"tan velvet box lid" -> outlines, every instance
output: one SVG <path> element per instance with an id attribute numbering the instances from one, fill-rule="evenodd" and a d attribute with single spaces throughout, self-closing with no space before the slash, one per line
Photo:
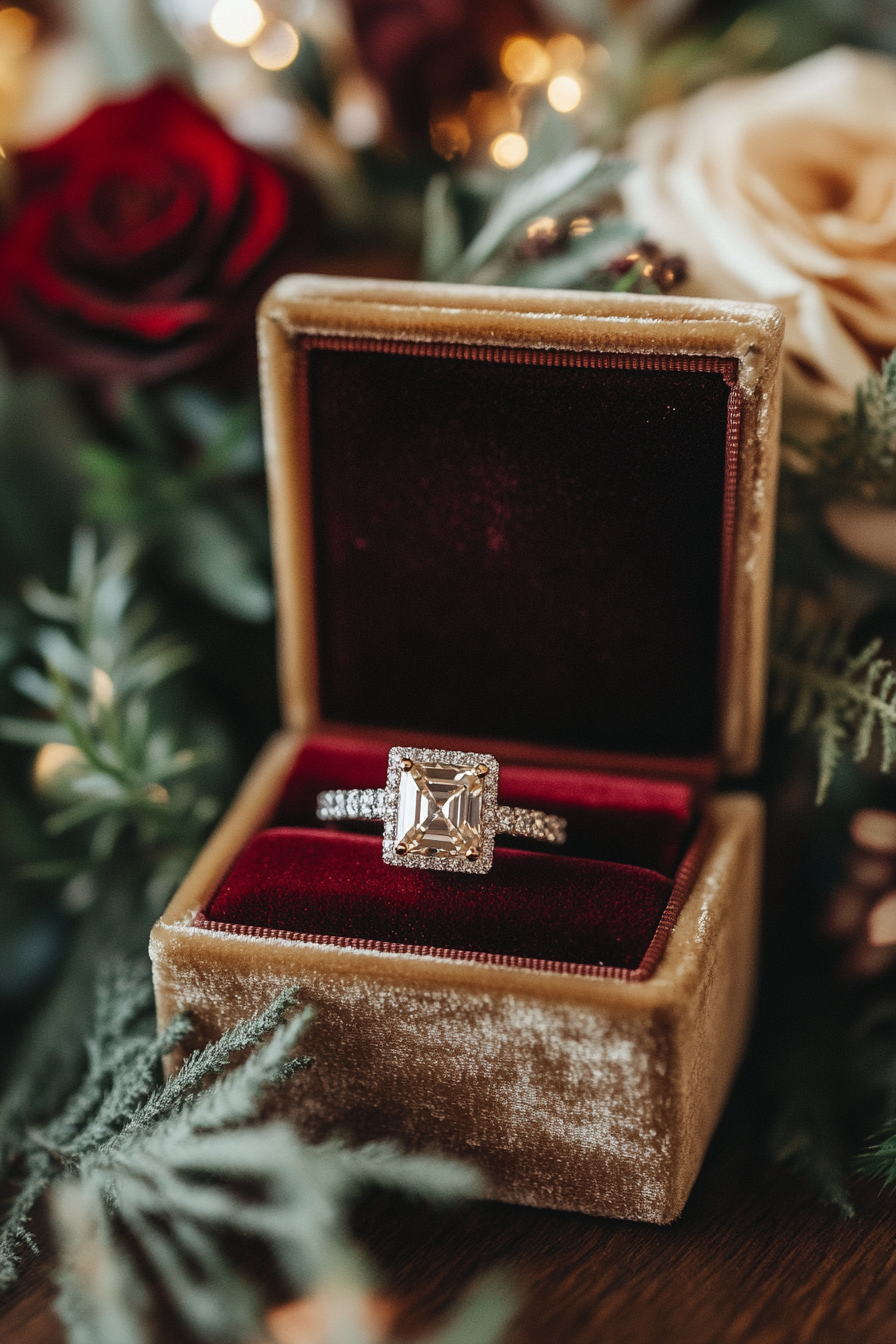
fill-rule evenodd
<path id="1" fill-rule="evenodd" d="M 186 1008 L 197 1025 L 190 1044 L 212 1037 L 294 980 L 320 1009 L 308 1042 L 317 1063 L 286 1086 L 278 1102 L 312 1140 L 336 1132 L 355 1142 L 381 1138 L 474 1161 L 497 1199 L 664 1223 L 681 1212 L 723 1104 L 748 1031 L 755 972 L 763 807 L 750 793 L 713 793 L 715 778 L 753 768 L 761 741 L 778 443 L 780 315 L 768 305 L 291 276 L 273 286 L 259 313 L 262 388 L 275 561 L 284 731 L 270 743 L 153 932 L 151 943 L 160 1023 Z M 322 828 L 312 810 L 318 788 L 382 786 L 389 745 L 490 750 L 501 762 L 501 800 L 569 815 L 569 846 L 557 856 L 508 842 L 487 877 L 387 869 L 373 828 Z"/>

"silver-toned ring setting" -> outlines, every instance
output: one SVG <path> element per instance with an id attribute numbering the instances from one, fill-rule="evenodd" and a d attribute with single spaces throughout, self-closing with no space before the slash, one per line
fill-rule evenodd
<path id="1" fill-rule="evenodd" d="M 501 805 L 497 802 L 499 765 L 493 756 L 480 753 L 404 747 L 391 748 L 385 789 L 327 790 L 317 796 L 317 818 L 323 821 L 383 820 L 383 861 L 399 866 L 485 875 L 492 866 L 495 835 L 506 834 L 540 840 L 557 845 L 566 843 L 566 819 L 536 810 Z"/>

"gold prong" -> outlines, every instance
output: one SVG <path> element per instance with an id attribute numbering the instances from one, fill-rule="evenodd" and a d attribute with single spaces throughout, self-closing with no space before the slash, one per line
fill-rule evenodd
<path id="1" fill-rule="evenodd" d="M 475 773 L 481 777 L 486 776 L 489 772 L 489 767 L 484 763 L 480 763 L 475 768 Z"/>
<path id="2" fill-rule="evenodd" d="M 401 769 L 406 772 L 412 770 L 413 762 L 408 758 L 403 758 L 401 762 Z"/>
<path id="3" fill-rule="evenodd" d="M 465 853 L 465 856 L 468 861 L 472 862 L 476 860 L 480 857 L 480 851 L 474 847 L 470 846 Z"/>
<path id="4" fill-rule="evenodd" d="M 407 852 L 407 845 L 402 842 L 398 842 L 394 847 L 395 855 L 404 856 Z"/>

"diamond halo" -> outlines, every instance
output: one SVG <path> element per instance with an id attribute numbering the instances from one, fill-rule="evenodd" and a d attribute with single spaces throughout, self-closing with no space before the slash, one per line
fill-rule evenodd
<path id="1" fill-rule="evenodd" d="M 402 867 L 484 874 L 491 869 L 495 836 L 498 826 L 498 761 L 489 754 L 396 746 L 390 750 L 384 798 L 383 860 L 387 863 Z M 399 812 L 405 827 L 412 816 L 416 826 L 399 834 Z M 455 773 L 455 789 L 448 783 L 446 773 Z M 478 851 L 474 857 L 466 857 L 471 850 Z"/>

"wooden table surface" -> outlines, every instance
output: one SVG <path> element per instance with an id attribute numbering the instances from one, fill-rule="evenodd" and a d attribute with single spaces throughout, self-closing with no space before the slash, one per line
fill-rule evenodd
<path id="1" fill-rule="evenodd" d="M 894 1344 L 896 1330 L 896 1199 L 867 1188 L 857 1190 L 858 1215 L 849 1221 L 819 1204 L 793 1179 L 764 1160 L 755 1146 L 755 1128 L 745 1116 L 743 1084 L 724 1118 L 685 1213 L 678 1223 L 665 1228 L 484 1203 L 446 1214 L 404 1206 L 382 1196 L 369 1201 L 358 1217 L 358 1232 L 374 1251 L 389 1288 L 403 1305 L 399 1330 L 412 1336 L 433 1321 L 481 1269 L 505 1265 L 516 1278 L 521 1297 L 521 1312 L 508 1334 L 508 1344 L 829 1344 Z M 33 1264 L 7 1301 L 0 1322 L 0 1344 L 61 1344 L 62 1334 L 53 1311 L 50 1257 Z"/>

